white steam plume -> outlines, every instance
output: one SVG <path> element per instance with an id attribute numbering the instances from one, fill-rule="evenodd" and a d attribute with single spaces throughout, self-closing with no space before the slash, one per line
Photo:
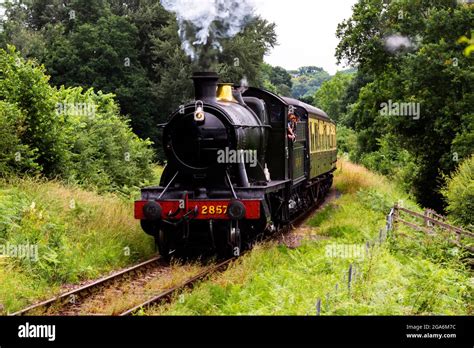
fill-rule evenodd
<path id="1" fill-rule="evenodd" d="M 239 33 L 252 17 L 254 13 L 254 0 L 160 0 L 161 4 L 166 10 L 175 14 L 179 25 L 179 35 L 182 42 L 182 47 L 186 54 L 193 60 L 199 57 L 199 52 L 201 48 L 209 44 L 213 48 L 221 50 L 219 39 L 232 37 Z"/>
<path id="2" fill-rule="evenodd" d="M 416 45 L 408 37 L 397 34 L 393 35 L 390 35 L 384 39 L 384 43 L 386 50 L 390 52 L 390 53 L 394 53 L 398 51 L 405 51 L 410 50 L 416 48 Z"/>
<path id="3" fill-rule="evenodd" d="M 248 88 L 249 87 L 249 83 L 247 78 L 248 77 L 244 76 L 243 77 L 240 81 L 240 85 L 238 89 L 241 92 L 239 93 L 244 93 Z"/>

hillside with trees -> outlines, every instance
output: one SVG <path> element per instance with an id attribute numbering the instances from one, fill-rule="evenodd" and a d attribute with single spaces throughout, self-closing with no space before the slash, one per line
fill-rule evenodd
<path id="1" fill-rule="evenodd" d="M 354 7 L 352 16 L 338 26 L 337 35 L 340 41 L 336 51 L 337 58 L 357 67 L 357 72 L 350 78 L 336 75 L 333 79 L 325 83 L 315 95 L 315 102 L 328 109 L 340 126 L 346 128 L 342 134 L 356 140 L 356 144 L 349 149 L 351 159 L 379 172 L 394 178 L 413 194 L 421 205 L 443 211 L 447 203 L 441 194 L 447 177 L 458 167 L 471 156 L 474 150 L 474 115 L 472 107 L 474 100 L 474 76 L 473 53 L 467 49 L 474 19 L 472 5 L 447 1 L 428 1 L 384 2 L 376 0 L 360 0 Z M 383 106 L 389 104 L 394 105 L 411 105 L 419 108 L 419 114 L 402 115 L 394 109 L 392 114 L 383 113 Z"/>
<path id="2" fill-rule="evenodd" d="M 296 98 L 311 103 L 314 93 L 321 87 L 322 83 L 330 78 L 330 74 L 322 68 L 314 66 L 306 66 L 289 72 L 292 76 L 292 80 L 293 84 L 292 89 L 292 95 Z"/>

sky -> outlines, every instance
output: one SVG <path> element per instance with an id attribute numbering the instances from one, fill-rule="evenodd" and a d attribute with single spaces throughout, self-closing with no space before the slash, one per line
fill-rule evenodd
<path id="1" fill-rule="evenodd" d="M 277 25 L 276 29 L 279 45 L 275 47 L 265 59 L 267 63 L 290 70 L 297 69 L 298 67 L 312 65 L 322 67 L 331 74 L 346 67 L 338 66 L 334 55 L 338 40 L 335 35 L 338 23 L 351 16 L 353 6 L 358 0 L 255 0 L 256 6 L 256 13 Z"/>

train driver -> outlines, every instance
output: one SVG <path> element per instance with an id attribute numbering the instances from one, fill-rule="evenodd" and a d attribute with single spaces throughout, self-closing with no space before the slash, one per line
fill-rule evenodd
<path id="1" fill-rule="evenodd" d="M 292 113 L 290 114 L 289 115 L 288 120 L 289 120 L 287 129 L 288 139 L 294 142 L 296 138 L 296 128 L 297 122 L 298 120 L 296 115 Z"/>

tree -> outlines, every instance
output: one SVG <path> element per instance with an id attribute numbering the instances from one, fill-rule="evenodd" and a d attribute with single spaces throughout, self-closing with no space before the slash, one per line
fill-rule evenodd
<path id="1" fill-rule="evenodd" d="M 350 74 L 339 72 L 330 79 L 324 82 L 314 95 L 313 101 L 314 105 L 324 110 L 332 119 L 338 123 L 346 111 L 346 105 L 343 104 L 343 99 L 351 82 L 354 77 L 355 73 Z"/>
<path id="2" fill-rule="evenodd" d="M 312 67 L 305 67 L 299 68 L 293 79 L 292 93 L 295 98 L 304 98 L 313 97 L 314 93 L 318 90 L 324 81 L 330 79 L 330 74 L 325 71 L 322 68 L 310 66 Z"/>
<path id="3" fill-rule="evenodd" d="M 352 104 L 344 123 L 354 127 L 358 134 L 359 155 L 379 151 L 381 135 L 392 134 L 396 139 L 396 144 L 410 153 L 418 167 L 416 176 L 411 179 L 416 197 L 423 205 L 442 210 L 442 201 L 439 191 L 442 184 L 442 174 L 449 174 L 456 166 L 455 158 L 465 158 L 473 152 L 473 113 L 469 106 L 473 100 L 473 68 L 471 58 L 464 56 L 457 40 L 461 35 L 469 35 L 471 24 L 474 20 L 474 14 L 468 5 L 458 5 L 454 2 L 437 0 L 384 2 L 373 0 L 361 0 L 355 5 L 352 17 L 339 25 L 337 34 L 340 39 L 336 54 L 339 60 L 344 60 L 357 65 L 360 85 L 357 101 Z M 421 114 L 419 118 L 404 116 L 383 116 L 380 112 L 381 105 L 389 101 L 396 103 L 412 103 L 420 107 Z"/>
<path id="4" fill-rule="evenodd" d="M 156 125 L 164 122 L 172 111 L 192 97 L 192 83 L 190 79 L 193 69 L 200 69 L 182 52 L 176 19 L 161 6 L 160 2 L 152 0 L 101 0 L 97 1 L 81 0 L 26 0 L 21 2 L 7 2 L 6 7 L 7 18 L 3 21 L 4 32 L 0 36 L 0 44 L 14 43 L 24 57 L 36 59 L 45 66 L 54 85 L 91 87 L 116 95 L 122 112 L 130 118 L 133 129 L 140 137 L 153 139 L 159 158 L 163 157 L 160 142 L 160 133 Z M 221 41 L 223 49 L 212 66 L 220 72 L 222 81 L 238 82 L 245 76 L 252 85 L 261 85 L 263 80 L 260 71 L 263 57 L 276 42 L 274 25 L 256 17 L 235 37 Z"/>
<path id="5" fill-rule="evenodd" d="M 0 49 L 0 96 L 0 100 L 12 105 L 23 112 L 22 120 L 18 120 L 23 128 L 21 142 L 30 150 L 36 151 L 36 161 L 46 175 L 51 177 L 66 170 L 66 165 L 68 161 L 67 140 L 63 130 L 65 123 L 64 119 L 55 115 L 55 107 L 54 90 L 48 83 L 49 77 L 45 75 L 44 68 L 29 61 L 24 61 L 13 46 L 8 46 L 7 51 Z"/>
<path id="6" fill-rule="evenodd" d="M 472 212 L 474 211 L 474 156 L 472 156 L 463 161 L 447 180 L 445 186 L 442 191 L 442 193 L 447 203 L 447 209 L 450 218 L 452 218 L 456 224 L 457 223 L 469 228 L 474 228 L 474 216 Z"/>
<path id="7" fill-rule="evenodd" d="M 263 62 L 263 58 L 276 43 L 275 25 L 263 19 L 257 17 L 250 21 L 243 31 L 232 38 L 223 41 L 223 51 L 218 57 L 218 65 L 217 69 L 221 75 L 221 79 L 237 83 L 244 77 L 248 80 L 249 84 L 257 87 L 263 83 L 263 78 L 261 68 Z"/>
<path id="8" fill-rule="evenodd" d="M 282 67 L 274 67 L 264 62 L 261 67 L 263 78 L 263 87 L 271 91 L 280 95 L 287 96 L 291 96 L 292 79 L 290 74 Z"/>
<path id="9" fill-rule="evenodd" d="M 139 139 L 131 130 L 128 123 L 119 113 L 119 108 L 112 94 L 96 93 L 92 88 L 85 91 L 79 87 L 57 89 L 49 85 L 44 69 L 31 60 L 25 60 L 10 45 L 7 51 L 0 49 L 0 98 L 0 163 L 1 175 L 22 174 L 40 174 L 50 178 L 58 178 L 103 190 L 126 190 L 130 187 L 136 186 L 151 178 L 151 164 L 153 153 L 149 142 Z"/>

